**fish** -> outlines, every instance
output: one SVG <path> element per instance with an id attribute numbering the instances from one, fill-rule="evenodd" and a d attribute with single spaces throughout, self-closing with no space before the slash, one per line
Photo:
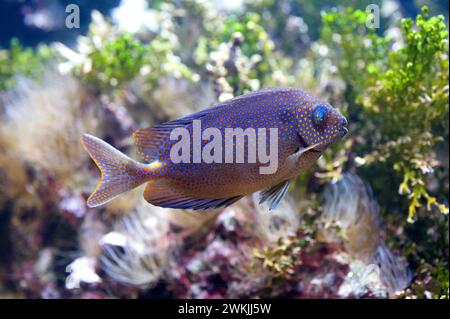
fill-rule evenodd
<path id="1" fill-rule="evenodd" d="M 296 88 L 269 88 L 239 96 L 183 118 L 136 130 L 132 136 L 142 161 L 134 160 L 99 138 L 85 133 L 80 139 L 84 148 L 100 169 L 101 180 L 86 202 L 89 207 L 96 207 L 104 204 L 123 193 L 146 183 L 143 196 L 147 202 L 153 205 L 168 208 L 194 210 L 203 210 L 229 206 L 243 197 L 260 191 L 260 204 L 267 202 L 269 209 L 275 209 L 289 189 L 290 181 L 302 172 L 310 168 L 331 144 L 348 133 L 348 122 L 341 112 L 322 99 Z M 249 134 L 238 137 L 231 135 L 227 140 L 227 131 L 239 129 Z M 201 137 L 194 138 L 199 123 L 203 129 Z M 230 153 L 233 161 L 223 161 Z M 274 166 L 270 172 L 261 172 L 264 168 L 268 171 L 270 165 Z M 243 152 L 243 158 L 238 159 L 238 150 Z M 273 159 L 276 164 L 268 163 L 268 158 Z M 257 138 L 250 133 L 261 133 Z M 253 148 L 257 148 L 257 160 Z"/>

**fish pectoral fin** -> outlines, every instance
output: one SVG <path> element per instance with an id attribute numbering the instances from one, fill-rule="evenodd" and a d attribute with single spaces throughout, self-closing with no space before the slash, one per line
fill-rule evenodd
<path id="1" fill-rule="evenodd" d="M 201 199 L 192 197 L 178 192 L 168 185 L 166 179 L 162 179 L 158 180 L 153 180 L 148 183 L 144 192 L 144 197 L 146 201 L 153 205 L 165 208 L 186 209 L 199 210 L 203 210 L 215 208 L 226 207 L 241 199 L 244 196 L 236 196 L 228 198 L 213 199 L 209 198 Z"/>
<path id="2" fill-rule="evenodd" d="M 276 208 L 289 189 L 290 181 L 291 180 L 287 180 L 285 181 L 280 183 L 276 185 L 266 189 L 260 192 L 260 199 L 259 204 L 261 204 L 267 201 L 269 208 L 269 210 L 272 210 Z"/>
<path id="3" fill-rule="evenodd" d="M 293 154 L 287 157 L 286 161 L 293 164 L 297 163 L 301 156 L 308 151 L 312 150 L 321 144 L 319 143 L 305 147 L 300 147 L 298 151 L 297 151 Z"/>

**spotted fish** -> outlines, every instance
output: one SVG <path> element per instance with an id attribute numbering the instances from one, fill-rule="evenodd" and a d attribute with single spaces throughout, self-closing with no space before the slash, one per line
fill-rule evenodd
<path id="1" fill-rule="evenodd" d="M 134 141 L 142 158 L 141 162 L 133 160 L 102 140 L 88 134 L 83 135 L 81 141 L 84 147 L 101 171 L 101 181 L 88 199 L 87 204 L 91 207 L 102 205 L 117 196 L 142 184 L 147 183 L 143 197 L 151 204 L 162 207 L 185 209 L 204 209 L 228 206 L 246 195 L 260 191 L 260 202 L 268 202 L 270 210 L 275 208 L 288 190 L 290 180 L 311 166 L 331 143 L 347 133 L 347 121 L 339 111 L 323 100 L 295 88 L 275 88 L 249 93 L 224 102 L 216 106 L 177 120 L 170 121 L 156 126 L 137 130 L 133 135 Z M 171 138 L 171 133 L 178 128 L 184 128 L 188 133 L 193 133 L 195 121 L 201 121 L 202 128 L 215 128 L 220 132 L 225 134 L 227 128 L 253 128 L 257 133 L 261 129 L 277 129 L 277 170 L 270 174 L 261 174 L 262 161 L 258 159 L 254 162 L 182 162 L 173 161 L 172 147 L 180 141 Z M 245 156 L 248 160 L 250 142 L 244 139 Z M 268 151 L 270 146 L 267 142 L 260 147 Z M 205 147 L 208 141 L 202 140 L 198 146 Z M 232 140 L 233 150 L 237 149 L 237 142 Z M 224 147 L 221 155 L 226 156 Z M 196 142 L 191 140 L 190 147 Z M 268 140 L 268 134 L 262 138 Z"/>

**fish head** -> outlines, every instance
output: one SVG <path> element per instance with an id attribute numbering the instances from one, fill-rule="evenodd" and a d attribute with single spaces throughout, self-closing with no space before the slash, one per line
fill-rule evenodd
<path id="1" fill-rule="evenodd" d="M 298 134 L 303 148 L 310 147 L 317 151 L 322 151 L 338 138 L 344 137 L 348 132 L 348 122 L 341 112 L 326 102 L 318 100 L 298 108 L 297 112 L 299 112 L 297 119 Z"/>

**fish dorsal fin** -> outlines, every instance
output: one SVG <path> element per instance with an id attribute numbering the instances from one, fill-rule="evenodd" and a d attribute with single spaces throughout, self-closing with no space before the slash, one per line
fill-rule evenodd
<path id="1" fill-rule="evenodd" d="M 165 143 L 169 140 L 170 136 L 170 131 L 157 126 L 154 127 L 152 127 L 136 130 L 133 134 L 133 138 L 134 142 L 138 149 L 138 155 L 147 163 L 151 162 L 158 159 Z"/>
<path id="2" fill-rule="evenodd" d="M 269 208 L 269 210 L 272 210 L 276 208 L 289 189 L 290 181 L 291 180 L 287 180 L 285 181 L 280 183 L 276 185 L 261 191 L 260 195 L 260 199 L 259 203 L 261 204 L 267 201 Z"/>
<path id="3" fill-rule="evenodd" d="M 175 190 L 171 186 L 167 185 L 167 181 L 164 179 L 159 179 L 157 180 L 153 180 L 148 183 L 144 192 L 144 197 L 146 201 L 156 206 L 167 208 L 183 209 L 202 210 L 229 206 L 243 197 L 244 196 L 236 196 L 228 198 L 214 199 L 204 199 L 192 198 L 191 196 L 180 193 Z"/>
<path id="4" fill-rule="evenodd" d="M 188 128 L 192 126 L 193 120 L 201 119 L 208 115 L 208 111 L 212 109 L 208 109 L 185 117 L 180 119 L 170 121 L 151 127 L 136 130 L 133 134 L 134 142 L 138 149 L 138 153 L 144 161 L 148 163 L 158 159 L 165 143 L 167 143 L 170 139 L 170 135 L 172 130 L 178 127 L 184 127 Z M 222 104 L 216 107 L 224 106 Z"/>
<path id="5" fill-rule="evenodd" d="M 169 140 L 171 131 L 178 127 L 191 127 L 194 120 L 202 120 L 206 117 L 211 116 L 220 118 L 220 114 L 233 106 L 240 101 L 265 95 L 270 92 L 276 93 L 277 91 L 288 90 L 293 88 L 268 88 L 262 90 L 245 94 L 223 102 L 219 103 L 214 106 L 182 118 L 166 122 L 152 127 L 140 129 L 134 132 L 133 137 L 135 143 L 138 148 L 138 153 L 143 159 L 147 163 L 157 160 L 160 155 L 161 147 Z"/>

